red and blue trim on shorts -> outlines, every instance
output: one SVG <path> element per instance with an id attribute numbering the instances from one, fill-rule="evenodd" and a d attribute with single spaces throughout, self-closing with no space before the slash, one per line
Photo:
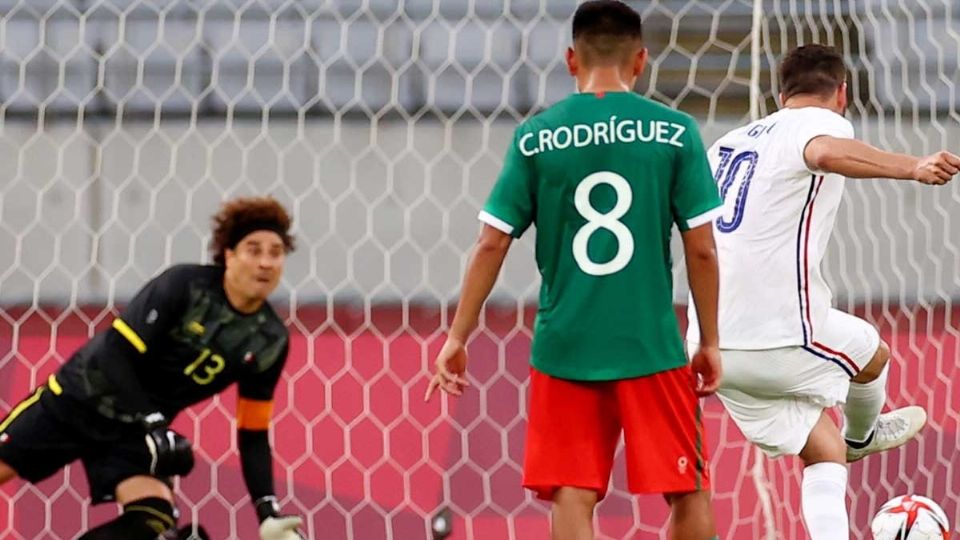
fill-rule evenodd
<path id="1" fill-rule="evenodd" d="M 797 239 L 797 276 L 800 316 L 804 341 L 803 349 L 820 358 L 834 363 L 842 369 L 852 378 L 860 371 L 859 366 L 847 355 L 842 352 L 834 350 L 814 339 L 813 325 L 810 313 L 809 274 L 809 257 L 810 233 L 815 202 L 824 181 L 824 176 L 811 175 L 811 182 L 805 205 L 801 213 Z"/>

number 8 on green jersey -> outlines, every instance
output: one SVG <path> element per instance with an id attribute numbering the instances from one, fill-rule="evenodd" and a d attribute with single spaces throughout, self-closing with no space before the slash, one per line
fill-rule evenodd
<path id="1" fill-rule="evenodd" d="M 575 94 L 520 125 L 507 152 L 503 169 L 480 215 L 480 220 L 517 238 L 533 223 L 537 227 L 536 258 L 542 280 L 532 354 L 533 367 L 551 376 L 575 380 L 615 380 L 648 375 L 679 367 L 686 363 L 673 306 L 670 237 L 674 222 L 682 231 L 710 221 L 718 214 L 721 204 L 696 124 L 689 116 L 630 92 Z"/>

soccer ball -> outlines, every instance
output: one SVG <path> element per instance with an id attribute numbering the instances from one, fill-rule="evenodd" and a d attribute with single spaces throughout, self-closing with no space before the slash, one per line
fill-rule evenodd
<path id="1" fill-rule="evenodd" d="M 904 495 L 892 499 L 883 505 L 874 517 L 871 528 L 874 540 L 949 540 L 950 536 L 948 519 L 938 504 L 925 497 L 914 495 Z"/>

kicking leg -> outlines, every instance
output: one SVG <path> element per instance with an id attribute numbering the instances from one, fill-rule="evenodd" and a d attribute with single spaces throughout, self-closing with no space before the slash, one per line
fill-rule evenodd
<path id="1" fill-rule="evenodd" d="M 904 444 L 915 436 L 926 422 L 926 413 L 921 407 L 915 406 L 904 407 L 884 414 L 879 414 L 886 399 L 886 385 L 888 373 L 889 348 L 882 340 L 876 352 L 865 368 L 852 379 L 844 410 L 845 420 L 844 437 L 848 445 L 847 461 L 852 462 L 863 458 L 870 454 L 898 447 Z"/>
<path id="2" fill-rule="evenodd" d="M 886 387 L 890 350 L 882 340 L 877 350 L 867 366 L 856 375 L 851 381 L 846 403 L 844 407 L 845 422 L 844 427 L 844 437 L 850 444 L 864 446 L 872 434 L 886 398 Z"/>
<path id="3" fill-rule="evenodd" d="M 824 411 L 807 439 L 807 443 L 799 454 L 805 465 L 803 475 L 801 501 L 804 521 L 811 540 L 849 540 L 849 526 L 845 495 L 847 483 L 846 447 L 837 427 Z"/>

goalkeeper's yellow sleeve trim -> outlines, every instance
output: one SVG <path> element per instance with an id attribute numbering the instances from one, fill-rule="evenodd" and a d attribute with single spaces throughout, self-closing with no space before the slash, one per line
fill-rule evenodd
<path id="1" fill-rule="evenodd" d="M 141 354 L 146 352 L 147 348 L 144 342 L 129 325 L 119 318 L 113 319 L 112 327 L 116 330 L 132 344 Z"/>
<path id="2" fill-rule="evenodd" d="M 52 392 L 56 395 L 61 395 L 63 392 L 62 388 L 56 378 L 54 374 L 51 374 L 48 379 L 48 386 Z"/>
<path id="3" fill-rule="evenodd" d="M 14 408 L 7 417 L 0 425 L 0 433 L 4 432 L 11 423 L 25 410 L 37 402 L 45 388 L 42 386 L 37 389 L 33 395 L 23 401 Z"/>
<path id="4" fill-rule="evenodd" d="M 273 407 L 273 401 L 268 401 L 247 399 L 242 397 L 238 399 L 237 410 L 237 428 L 255 431 L 260 431 L 269 429 Z"/>

